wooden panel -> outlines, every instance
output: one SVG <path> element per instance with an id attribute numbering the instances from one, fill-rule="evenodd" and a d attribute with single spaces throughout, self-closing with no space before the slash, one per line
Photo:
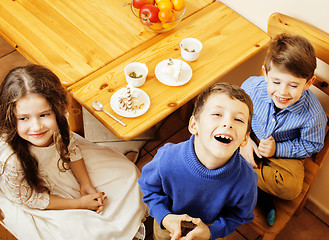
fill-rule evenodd
<path id="1" fill-rule="evenodd" d="M 329 34 L 313 26 L 302 21 L 283 14 L 277 13 L 273 13 L 269 19 L 268 24 L 268 34 L 271 36 L 284 32 L 301 35 L 308 39 L 311 42 L 315 49 L 317 57 L 328 64 L 329 64 Z"/>
<path id="2" fill-rule="evenodd" d="M 145 131 L 175 110 L 185 104 L 226 73 L 243 62 L 266 46 L 269 40 L 268 35 L 232 10 L 220 2 L 215 2 L 181 22 L 174 34 L 167 34 L 159 35 L 91 75 L 83 79 L 69 88 L 74 96 L 82 105 L 96 116 L 100 121 L 120 138 L 129 140 Z M 113 92 L 125 86 L 126 82 L 123 70 L 128 63 L 134 61 L 146 63 L 149 73 L 146 82 L 141 88 L 150 96 L 151 106 L 147 113 L 135 119 L 119 118 L 128 124 L 125 128 L 101 112 L 95 112 L 91 106 L 92 101 L 97 100 L 103 103 L 106 110 L 116 115 L 112 110 L 109 102 Z M 197 61 L 189 63 L 193 71 L 193 77 L 186 85 L 178 87 L 170 87 L 161 83 L 155 78 L 154 69 L 159 62 L 170 57 L 181 59 L 179 45 L 180 41 L 186 37 L 196 37 L 204 44 L 201 54 Z"/>
<path id="3" fill-rule="evenodd" d="M 329 95 L 329 86 L 328 88 L 329 84 L 328 81 L 319 77 L 317 77 L 313 84 L 315 86 L 320 89 L 328 95 Z"/>
<path id="4" fill-rule="evenodd" d="M 131 12 L 129 0 L 100 0 L 96 1 L 88 0 L 81 0 L 77 1 L 67 0 L 60 1 L 46 0 L 39 0 L 29 1 L 23 0 L 9 1 L 0 1 L 0 31 L 6 39 L 22 53 L 29 61 L 47 66 L 56 73 L 65 85 L 69 85 L 75 82 L 110 62 L 118 57 L 150 39 L 154 37 L 157 33 L 147 31 Z M 186 0 L 187 11 L 184 17 L 187 17 L 205 6 L 209 5 L 214 0 Z"/>

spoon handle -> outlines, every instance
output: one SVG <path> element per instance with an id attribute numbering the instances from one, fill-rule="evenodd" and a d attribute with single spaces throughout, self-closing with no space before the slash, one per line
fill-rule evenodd
<path id="1" fill-rule="evenodd" d="M 119 119 L 115 117 L 115 116 L 103 109 L 104 112 L 112 118 L 121 124 L 121 125 L 126 126 L 126 124 Z"/>

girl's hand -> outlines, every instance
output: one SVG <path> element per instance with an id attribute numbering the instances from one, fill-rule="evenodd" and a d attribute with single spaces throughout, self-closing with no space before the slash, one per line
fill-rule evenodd
<path id="1" fill-rule="evenodd" d="M 262 158 L 262 155 L 261 155 L 255 142 L 249 137 L 246 146 L 242 147 L 240 147 L 240 153 L 246 160 L 248 162 L 255 168 L 259 168 L 258 167 L 254 160 L 254 153 L 260 158 Z"/>
<path id="2" fill-rule="evenodd" d="M 180 238 L 182 239 L 187 240 L 209 240 L 211 236 L 210 230 L 208 226 L 202 222 L 203 221 L 199 218 L 194 218 L 193 217 L 192 222 L 197 225 L 195 228 L 184 237 Z"/>
<path id="3" fill-rule="evenodd" d="M 91 194 L 97 193 L 96 189 L 91 185 L 82 185 L 80 188 L 80 192 L 81 196 L 83 196 Z M 97 198 L 97 200 L 101 205 L 98 210 L 95 211 L 98 213 L 99 213 L 103 211 L 104 209 L 103 203 L 104 203 L 102 198 L 105 194 L 104 191 L 101 198 Z"/>
<path id="4" fill-rule="evenodd" d="M 87 195 L 90 194 L 97 193 L 96 189 L 91 185 L 81 185 L 80 188 L 80 192 L 81 196 Z"/>
<path id="5" fill-rule="evenodd" d="M 181 235 L 181 221 L 192 221 L 192 217 L 191 217 L 186 214 L 182 215 L 169 214 L 165 216 L 162 221 L 162 225 L 170 232 L 171 240 L 176 240 L 180 239 Z"/>
<path id="6" fill-rule="evenodd" d="M 96 211 L 96 213 L 99 213 L 103 211 L 104 209 L 104 205 L 107 201 L 108 200 L 106 196 L 105 196 L 103 200 L 102 196 L 103 198 L 103 193 L 99 192 L 97 193 L 95 193 L 82 196 L 79 200 L 80 200 L 80 208 L 85 209 Z"/>
<path id="7" fill-rule="evenodd" d="M 81 158 L 81 159 L 76 161 L 70 162 L 70 167 L 73 173 L 78 181 L 80 185 L 80 192 L 81 196 L 97 193 L 96 189 L 94 188 L 92 184 L 88 173 L 83 159 Z M 98 198 L 99 203 L 102 204 L 103 204 L 102 198 Z M 103 209 L 103 206 L 99 211 L 100 213 Z"/>
<path id="8" fill-rule="evenodd" d="M 260 154 L 265 157 L 271 157 L 275 155 L 276 149 L 276 143 L 272 135 L 265 139 L 261 139 L 258 147 Z"/>

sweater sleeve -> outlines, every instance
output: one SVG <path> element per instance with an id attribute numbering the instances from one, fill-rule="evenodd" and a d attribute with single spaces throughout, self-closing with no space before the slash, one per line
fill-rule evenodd
<path id="1" fill-rule="evenodd" d="M 243 195 L 239 198 L 237 202 L 233 207 L 223 208 L 218 219 L 215 220 L 209 227 L 211 234 L 211 240 L 215 240 L 215 239 L 224 237 L 233 233 L 238 226 L 251 222 L 254 218 L 253 212 L 257 202 L 257 184 L 258 178 L 256 173 L 254 173 L 252 178 L 251 183 Z"/>
<path id="2" fill-rule="evenodd" d="M 168 208 L 170 200 L 168 196 L 164 193 L 162 185 L 162 181 L 160 173 L 160 162 L 163 155 L 164 149 L 159 149 L 153 160 L 143 167 L 142 173 L 140 178 L 137 182 L 140 184 L 141 190 L 143 194 L 143 200 L 148 206 L 150 215 L 155 218 L 159 224 L 163 229 L 162 222 L 163 218 L 172 212 Z"/>

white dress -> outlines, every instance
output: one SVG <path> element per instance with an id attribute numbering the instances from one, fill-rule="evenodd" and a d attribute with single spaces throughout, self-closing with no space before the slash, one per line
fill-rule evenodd
<path id="1" fill-rule="evenodd" d="M 5 216 L 4 222 L 7 228 L 21 240 L 54 239 L 58 240 L 65 239 L 94 240 L 110 239 L 121 240 L 131 240 L 138 230 L 145 215 L 146 207 L 142 201 L 142 197 L 137 180 L 139 176 L 139 170 L 127 158 L 116 150 L 108 147 L 101 147 L 75 135 L 72 139 L 69 148 L 71 161 L 79 160 L 83 157 L 92 183 L 98 192 L 105 192 L 108 199 L 103 212 L 99 215 L 93 211 L 81 209 L 63 210 L 44 210 L 49 204 L 49 194 L 32 192 L 26 182 L 22 180 L 22 169 L 15 155 L 7 143 L 0 141 L 0 207 Z M 41 174 L 47 181 L 52 194 L 68 198 L 80 198 L 79 184 L 71 171 L 61 172 L 57 166 L 59 155 L 54 144 L 43 148 L 30 146 L 30 150 L 38 160 Z"/>

